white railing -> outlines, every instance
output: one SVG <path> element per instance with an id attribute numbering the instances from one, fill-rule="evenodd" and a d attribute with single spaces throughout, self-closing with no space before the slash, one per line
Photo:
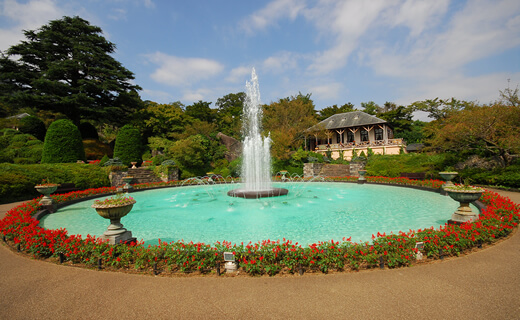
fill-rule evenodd
<path id="1" fill-rule="evenodd" d="M 383 140 L 371 141 L 357 142 L 343 143 L 325 144 L 321 144 L 316 147 L 316 150 L 326 150 L 328 149 L 335 150 L 359 148 L 367 147 L 388 146 L 396 146 L 403 145 L 403 139 L 400 138 L 396 139 L 388 139 L 387 143 Z"/>

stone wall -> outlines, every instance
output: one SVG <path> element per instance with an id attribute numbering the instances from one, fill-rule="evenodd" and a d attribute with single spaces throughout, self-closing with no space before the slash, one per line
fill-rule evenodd
<path id="1" fill-rule="evenodd" d="M 358 177 L 359 175 L 358 171 L 365 169 L 366 163 L 367 162 L 357 161 L 356 162 L 352 162 L 348 165 L 338 164 L 310 163 L 305 163 L 303 168 L 305 178 L 309 178 L 319 176 L 323 177 L 342 176 L 354 176 Z"/>
<path id="2" fill-rule="evenodd" d="M 161 181 L 165 182 L 175 180 L 179 180 L 179 168 L 173 168 L 169 169 L 167 174 L 165 173 L 160 176 L 162 177 L 157 177 L 153 171 L 145 168 L 139 168 L 135 169 L 130 169 L 127 171 L 118 171 L 110 173 L 109 178 L 111 182 L 111 186 L 119 186 L 124 185 L 123 177 L 130 176 L 135 177 L 130 184 L 145 183 L 159 182 Z"/>
<path id="3" fill-rule="evenodd" d="M 303 167 L 304 177 L 307 178 L 319 176 L 319 174 L 321 170 L 324 165 L 324 163 L 304 163 L 304 169 Z"/>

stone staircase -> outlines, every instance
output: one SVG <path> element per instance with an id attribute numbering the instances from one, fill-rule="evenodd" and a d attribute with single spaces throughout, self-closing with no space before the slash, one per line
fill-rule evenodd
<path id="1" fill-rule="evenodd" d="M 155 175 L 153 171 L 145 168 L 138 168 L 134 169 L 130 168 L 128 171 L 128 176 L 130 176 L 134 177 L 134 178 L 131 183 L 132 184 L 145 183 L 157 182 L 161 182 L 161 179 Z"/>

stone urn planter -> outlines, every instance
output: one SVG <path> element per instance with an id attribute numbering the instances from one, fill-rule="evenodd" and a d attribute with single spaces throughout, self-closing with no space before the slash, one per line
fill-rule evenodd
<path id="1" fill-rule="evenodd" d="M 452 186 L 454 186 L 453 182 L 452 181 L 458 174 L 458 172 L 450 172 L 447 171 L 443 172 L 439 172 L 439 174 L 444 181 L 446 181 L 444 185 L 441 188 L 441 193 L 445 195 L 447 195 L 447 194 L 444 190 L 444 188 Z"/>
<path id="2" fill-rule="evenodd" d="M 134 169 L 138 168 L 136 166 L 137 162 L 130 162 L 132 166 L 131 168 Z"/>
<path id="3" fill-rule="evenodd" d="M 364 184 L 366 182 L 365 173 L 366 175 L 366 170 L 362 169 L 364 170 L 358 170 L 359 176 L 358 180 L 358 184 Z"/>
<path id="4" fill-rule="evenodd" d="M 118 196 L 120 197 L 110 198 L 101 201 L 97 200 L 92 206 L 97 212 L 102 217 L 110 220 L 110 224 L 107 229 L 100 238 L 104 239 L 108 239 L 110 244 L 118 244 L 122 242 L 125 243 L 135 241 L 135 238 L 132 237 L 132 233 L 125 228 L 123 226 L 120 221 L 122 217 L 126 216 L 132 209 L 136 201 L 130 197 Z"/>
<path id="5" fill-rule="evenodd" d="M 452 218 L 448 221 L 451 223 L 462 223 L 470 221 L 470 222 L 478 219 L 477 214 L 473 212 L 469 205 L 473 202 L 478 200 L 481 196 L 484 190 L 480 188 L 468 186 L 452 186 L 450 187 L 446 187 L 445 190 L 450 197 L 456 201 L 460 203 L 460 205 L 456 211 L 452 214 Z"/>
<path id="6" fill-rule="evenodd" d="M 43 185 L 36 185 L 35 188 L 39 193 L 43 194 L 43 198 L 39 201 L 39 205 L 40 205 L 50 211 L 51 213 L 56 211 L 57 209 L 57 204 L 55 200 L 50 197 L 51 193 L 55 192 L 58 187 L 58 184 L 47 184 Z"/>
<path id="7" fill-rule="evenodd" d="M 286 176 L 288 173 L 288 171 L 286 170 L 281 170 L 280 173 L 282 176 L 281 178 L 282 182 L 286 182 L 288 180 Z"/>
<path id="8" fill-rule="evenodd" d="M 134 178 L 135 177 L 130 176 L 126 176 L 122 178 L 123 182 L 125 183 L 123 187 L 123 191 L 128 192 L 133 190 L 133 188 L 130 184 Z"/>

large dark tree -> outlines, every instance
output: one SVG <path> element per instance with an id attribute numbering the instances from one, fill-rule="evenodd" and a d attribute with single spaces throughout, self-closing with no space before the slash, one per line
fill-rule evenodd
<path id="1" fill-rule="evenodd" d="M 26 40 L 9 48 L 5 54 L 0 54 L 0 101 L 16 108 L 30 107 L 63 113 L 79 126 L 81 118 L 117 124 L 124 123 L 134 110 L 139 107 L 140 101 L 137 91 L 139 87 L 129 82 L 134 78 L 133 73 L 126 69 L 110 55 L 115 49 L 115 45 L 103 38 L 101 28 L 91 25 L 88 21 L 77 17 L 64 17 L 60 20 L 54 20 L 36 30 L 24 31 Z"/>

